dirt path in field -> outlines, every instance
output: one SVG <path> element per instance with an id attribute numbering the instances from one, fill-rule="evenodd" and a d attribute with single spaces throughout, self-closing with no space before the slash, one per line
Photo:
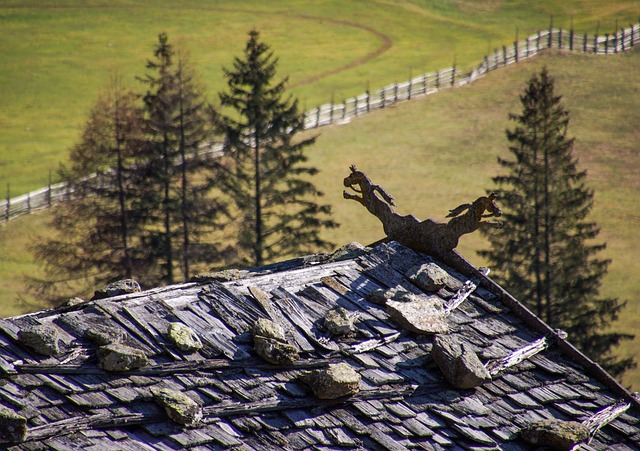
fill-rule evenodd
<path id="1" fill-rule="evenodd" d="M 333 75 L 352 69 L 365 63 L 379 56 L 391 48 L 393 44 L 392 39 L 387 35 L 375 29 L 368 26 L 345 20 L 333 19 L 329 19 L 321 17 L 302 15 L 292 15 L 295 17 L 311 20 L 321 20 L 341 25 L 344 25 L 360 29 L 376 36 L 381 41 L 381 45 L 375 50 L 362 57 L 352 61 L 347 64 L 303 79 L 291 85 L 292 88 L 312 83 L 326 77 Z"/>
<path id="2" fill-rule="evenodd" d="M 376 37 L 380 40 L 380 45 L 373 51 L 342 66 L 314 75 L 310 76 L 291 84 L 289 88 L 297 87 L 312 83 L 329 76 L 337 74 L 354 68 L 360 66 L 384 53 L 392 47 L 393 41 L 391 37 L 374 28 L 351 21 L 342 19 L 334 19 L 329 17 L 317 16 L 302 14 L 262 11 L 251 11 L 242 9 L 202 6 L 204 7 L 192 7 L 186 9 L 195 9 L 205 11 L 210 11 L 236 13 L 242 13 L 264 15 L 281 15 L 295 19 L 319 21 L 323 21 L 339 25 L 360 29 Z M 89 8 L 113 9 L 118 8 L 136 8 L 139 6 L 111 5 L 103 5 L 99 6 L 90 6 Z M 18 8 L 27 9 L 36 7 L 35 5 L 27 4 L 12 6 L 0 5 L 0 9 L 9 8 Z M 70 9 L 85 8 L 87 7 L 67 6 L 54 6 L 47 9 Z"/>

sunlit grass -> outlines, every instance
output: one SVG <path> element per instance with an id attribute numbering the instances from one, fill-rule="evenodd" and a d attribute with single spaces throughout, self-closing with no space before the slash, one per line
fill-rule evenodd
<path id="1" fill-rule="evenodd" d="M 214 103 L 224 83 L 222 72 L 242 50 L 249 30 L 253 28 L 260 30 L 280 59 L 279 74 L 289 77 L 293 94 L 309 109 L 321 104 L 361 94 L 368 88 L 377 89 L 410 76 L 451 66 L 455 61 L 461 70 L 469 70 L 494 49 L 513 41 L 517 28 L 521 37 L 547 26 L 552 14 L 556 26 L 570 28 L 572 20 L 577 30 L 593 32 L 600 21 L 602 30 L 612 31 L 617 21 L 621 27 L 638 20 L 637 1 L 617 0 L 606 3 L 585 0 L 526 2 L 477 2 L 454 0 L 437 2 L 343 1 L 218 1 L 214 3 L 201 0 L 182 1 L 179 6 L 147 1 L 118 0 L 110 2 L 96 0 L 24 1 L 6 0 L 0 6 L 0 87 L 0 192 L 6 197 L 6 184 L 10 183 L 13 196 L 44 186 L 77 138 L 87 112 L 114 72 L 118 72 L 129 86 L 141 90 L 134 77 L 144 75 L 144 64 L 151 55 L 159 32 L 166 31 L 173 42 L 181 44 L 190 54 L 199 71 Z"/>

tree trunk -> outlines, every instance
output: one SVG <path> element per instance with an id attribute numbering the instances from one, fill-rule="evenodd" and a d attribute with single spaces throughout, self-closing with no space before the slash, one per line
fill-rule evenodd
<path id="1" fill-rule="evenodd" d="M 550 263 L 551 253 L 550 245 L 551 233 L 550 204 L 550 176 L 549 153 L 548 147 L 545 145 L 544 152 L 544 240 L 545 274 L 544 280 L 545 280 L 544 290 L 546 311 L 546 322 L 553 327 L 555 323 L 552 312 L 551 285 L 551 261 Z"/>
<path id="2" fill-rule="evenodd" d="M 256 236 L 254 248 L 254 255 L 255 265 L 259 266 L 263 264 L 263 227 L 262 220 L 261 191 L 260 151 L 260 139 L 258 127 L 255 128 L 255 153 L 254 157 L 255 173 L 255 232 Z"/>
<path id="3" fill-rule="evenodd" d="M 118 197 L 120 212 L 120 218 L 121 236 L 124 255 L 125 274 L 127 278 L 132 278 L 132 264 L 130 254 L 128 239 L 128 226 L 126 206 L 126 197 L 123 185 L 122 175 L 123 171 L 122 144 L 122 136 L 119 97 L 119 91 L 116 86 L 114 98 L 114 104 L 116 144 L 117 159 L 116 178 L 118 193 Z"/>
<path id="4" fill-rule="evenodd" d="M 183 240 L 183 275 L 185 280 L 189 280 L 190 276 L 190 269 L 189 248 L 190 244 L 189 229 L 189 215 L 187 202 L 188 194 L 187 166 L 185 145 L 185 123 L 184 100 L 182 70 L 182 59 L 179 57 L 178 62 L 179 66 L 178 73 L 179 96 L 180 132 L 180 154 L 182 162 L 181 167 L 182 184 L 181 189 L 181 208 L 182 218 Z"/>
<path id="5" fill-rule="evenodd" d="M 164 208 L 164 214 L 165 252 L 166 268 L 165 281 L 169 284 L 173 283 L 173 256 L 171 236 L 171 218 L 170 179 L 171 163 L 168 152 L 168 137 L 165 131 L 163 139 L 163 154 L 164 172 L 163 176 L 164 196 L 163 200 Z"/>
<path id="6" fill-rule="evenodd" d="M 534 224 L 533 237 L 532 237 L 534 245 L 534 268 L 536 287 L 536 301 L 537 315 L 541 318 L 543 314 L 542 293 L 542 274 L 541 263 L 540 240 L 540 211 L 539 188 L 538 178 L 537 174 L 534 174 L 534 191 L 533 195 L 534 207 Z M 533 142 L 533 164 L 534 170 L 538 163 L 538 152 L 537 143 Z"/>

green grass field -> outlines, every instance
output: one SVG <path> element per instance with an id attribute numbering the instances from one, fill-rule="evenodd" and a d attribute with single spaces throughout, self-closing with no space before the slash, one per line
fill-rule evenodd
<path id="1" fill-rule="evenodd" d="M 47 184 L 49 169 L 55 169 L 79 134 L 85 115 L 115 69 L 135 88 L 134 76 L 142 74 L 159 32 L 165 30 L 188 49 L 212 95 L 222 87 L 221 69 L 242 51 L 248 29 L 258 28 L 280 58 L 280 74 L 290 76 L 292 91 L 307 107 L 359 94 L 369 85 L 372 89 L 422 73 L 450 66 L 455 55 L 461 69 L 470 68 L 494 48 L 512 41 L 517 26 L 521 37 L 547 25 L 553 13 L 555 26 L 569 27 L 572 18 L 576 30 L 594 32 L 598 21 L 603 32 L 639 19 L 640 9 L 637 1 L 600 1 L 534 2 L 462 1 L 366 2 L 221 2 L 183 1 L 180 8 L 150 8 L 151 2 L 75 2 L 3 2 L 0 8 L 1 61 L 0 72 L 0 188 L 11 182 L 13 196 Z M 608 57 L 550 54 L 493 73 L 471 85 L 382 110 L 343 126 L 320 129 L 318 142 L 310 152 L 313 164 L 323 169 L 316 183 L 326 194 L 342 227 L 330 238 L 339 245 L 351 241 L 367 243 L 382 237 L 381 226 L 356 203 L 343 200 L 341 181 L 352 162 L 395 195 L 401 212 L 442 220 L 449 208 L 472 199 L 491 187 L 490 178 L 499 172 L 495 156 L 506 153 L 507 113 L 519 111 L 518 98 L 531 74 L 547 64 L 571 114 L 570 134 L 577 138 L 575 149 L 597 195 L 592 219 L 602 227 L 601 239 L 609 244 L 605 255 L 613 260 L 602 294 L 628 300 L 629 304 L 615 329 L 633 334 L 640 329 L 639 233 L 640 217 L 637 212 L 640 162 L 638 151 L 640 114 L 639 95 L 640 50 L 631 53 Z M 40 308 L 41 303 L 25 292 L 24 278 L 40 271 L 26 250 L 32 236 L 45 233 L 46 211 L 17 219 L 0 228 L 0 317 Z M 481 236 L 464 237 L 459 250 L 474 263 L 481 263 L 473 252 L 484 244 Z M 622 355 L 638 354 L 640 337 L 620 348 Z M 627 375 L 623 383 L 640 389 L 640 370 Z"/>
<path id="2" fill-rule="evenodd" d="M 534 2 L 519 0 L 507 2 L 462 0 L 397 2 L 387 1 L 215 1 L 193 0 L 181 1 L 179 7 L 163 2 L 120 0 L 58 0 L 54 1 L 4 0 L 0 5 L 0 128 L 0 191 L 5 195 L 8 182 L 12 197 L 46 185 L 78 135 L 87 113 L 114 73 L 118 72 L 129 86 L 141 89 L 134 77 L 143 75 L 145 62 L 151 55 L 159 32 L 167 31 L 172 41 L 184 47 L 198 67 L 213 101 L 223 85 L 222 67 L 229 67 L 234 56 L 240 54 L 250 28 L 259 29 L 280 59 L 279 73 L 289 76 L 293 94 L 310 109 L 320 104 L 362 94 L 368 85 L 373 89 L 423 73 L 451 66 L 455 57 L 460 69 L 471 68 L 494 49 L 513 41 L 517 28 L 520 38 L 548 26 L 552 14 L 554 25 L 569 28 L 572 20 L 577 31 L 594 32 L 599 22 L 603 32 L 638 21 L 640 10 L 637 0 L 615 0 L 604 3 L 596 0 L 543 1 Z"/>

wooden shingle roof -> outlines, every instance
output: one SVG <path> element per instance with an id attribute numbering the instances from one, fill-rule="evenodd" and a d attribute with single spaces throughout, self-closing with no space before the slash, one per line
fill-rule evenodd
<path id="1" fill-rule="evenodd" d="M 87 302 L 78 305 L 0 320 L 0 408 L 26 419 L 26 434 L 5 445 L 10 450 L 55 449 L 111 450 L 164 449 L 312 450 L 333 449 L 401 450 L 412 449 L 537 449 L 522 439 L 520 431 L 537 420 L 554 419 L 589 422 L 592 439 L 583 442 L 580 449 L 640 450 L 640 407 L 637 399 L 570 345 L 571 338 L 552 330 L 487 278 L 476 273 L 465 275 L 428 256 L 391 242 L 337 259 L 324 256 L 309 257 L 248 271 L 229 272 L 193 282 Z M 434 335 L 417 333 L 401 326 L 371 294 L 401 288 L 420 297 L 438 297 L 447 306 L 471 277 L 477 288 L 445 318 L 450 336 L 472 351 L 487 368 L 498 368 L 488 381 L 469 389 L 455 388 L 433 359 Z M 107 371 L 98 362 L 99 343 L 87 337 L 87 330 L 103 326 L 122 332 L 126 346 L 142 351 L 148 360 L 138 368 L 127 371 Z M 305 374 L 335 363 L 347 363 L 360 375 L 360 392 L 334 399 L 319 399 L 302 379 Z M 250 330 L 259 318 L 271 319 L 285 330 L 287 341 L 296 348 L 299 358 L 291 363 L 271 364 L 256 355 Z M 160 388 L 183 393 L 200 405 L 202 417 L 193 426 L 184 426 L 171 419 L 153 396 Z M 19 331 L 35 327 L 54 329 L 58 335 L 58 350 L 48 357 L 23 344 Z M 435 291 L 425 292 L 407 276 L 412 268 L 434 262 L 452 278 Z M 192 329 L 202 342 L 201 350 L 182 352 L 166 337 L 171 323 L 180 323 Z M 327 313 L 339 307 L 346 309 L 354 322 L 355 332 L 344 336 L 332 335 L 323 326 Z M 542 338 L 549 344 L 518 361 L 504 359 Z M 599 418 L 614 410 L 616 414 L 599 423 Z"/>

